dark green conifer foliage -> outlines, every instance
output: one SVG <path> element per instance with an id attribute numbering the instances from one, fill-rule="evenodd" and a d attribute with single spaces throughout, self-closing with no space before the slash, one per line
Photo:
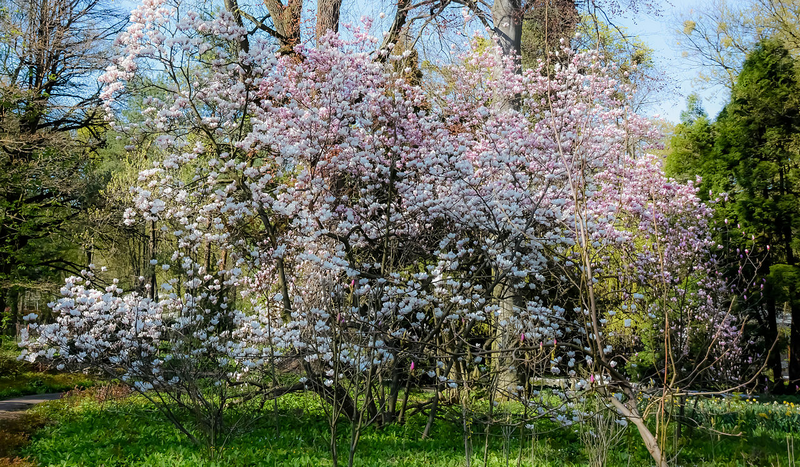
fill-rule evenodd
<path id="1" fill-rule="evenodd" d="M 800 88 L 797 65 L 787 50 L 777 40 L 762 41 L 747 58 L 732 92 L 730 100 L 712 125 L 694 98 L 690 98 L 688 110 L 682 114 L 682 120 L 671 142 L 671 151 L 667 159 L 667 171 L 674 177 L 685 180 L 695 175 L 702 175 L 701 196 L 708 198 L 710 194 L 729 193 L 728 201 L 717 204 L 717 221 L 721 228 L 720 241 L 726 243 L 730 252 L 752 246 L 751 235 L 755 235 L 756 257 L 763 259 L 759 267 L 751 272 L 768 277 L 762 296 L 760 291 L 750 297 L 751 303 L 742 304 L 754 311 L 766 349 L 778 338 L 777 317 L 783 303 L 791 310 L 793 324 L 789 343 L 789 389 L 795 388 L 800 382 L 800 286 L 796 256 L 800 245 L 797 235 L 800 230 L 800 205 L 798 201 L 798 156 L 800 148 Z M 781 389 L 780 346 L 776 346 L 769 363 L 777 387 Z"/>
<path id="2" fill-rule="evenodd" d="M 728 187 L 724 178 L 725 169 L 717 158 L 713 157 L 714 145 L 714 135 L 713 126 L 702 106 L 700 99 L 695 93 L 687 98 L 687 110 L 680 113 L 681 122 L 675 127 L 674 134 L 670 142 L 670 152 L 666 160 L 665 169 L 668 175 L 682 182 L 695 181 L 698 175 L 702 177 L 700 195 L 703 200 L 707 202 L 710 189 L 715 192 L 726 191 Z"/>
<path id="3" fill-rule="evenodd" d="M 743 224 L 756 234 L 761 245 L 771 245 L 772 251 L 765 265 L 769 267 L 768 303 L 787 303 L 791 311 L 792 323 L 789 351 L 789 372 L 790 386 L 795 387 L 800 380 L 800 306 L 798 302 L 796 253 L 800 244 L 795 236 L 800 230 L 800 206 L 798 202 L 798 153 L 800 138 L 800 88 L 798 84 L 796 63 L 785 48 L 777 41 L 764 41 L 748 56 L 732 93 L 731 102 L 719 120 L 719 149 L 722 156 L 726 157 L 737 187 L 736 213 Z"/>

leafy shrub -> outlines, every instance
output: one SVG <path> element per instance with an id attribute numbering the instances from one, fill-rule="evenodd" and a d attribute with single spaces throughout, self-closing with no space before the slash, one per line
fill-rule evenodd
<path id="1" fill-rule="evenodd" d="M 32 434 L 38 431 L 46 425 L 46 418 L 39 414 L 25 413 L 8 415 L 0 419 L 0 467 L 10 466 L 21 467 L 36 465 L 25 458 L 16 457 L 22 448 L 29 444 Z"/>

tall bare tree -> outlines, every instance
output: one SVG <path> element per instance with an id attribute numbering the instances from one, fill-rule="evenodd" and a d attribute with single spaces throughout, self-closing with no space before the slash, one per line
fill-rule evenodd
<path id="1" fill-rule="evenodd" d="M 15 320 L 15 297 L 21 287 L 46 287 L 54 272 L 80 270 L 82 262 L 64 251 L 75 246 L 74 238 L 70 238 L 70 224 L 91 199 L 91 193 L 96 187 L 88 152 L 101 143 L 104 124 L 99 103 L 99 87 L 93 78 L 107 66 L 111 40 L 125 22 L 116 11 L 104 7 L 100 0 L 0 0 L 0 143 L 0 312 L 6 323 Z"/>

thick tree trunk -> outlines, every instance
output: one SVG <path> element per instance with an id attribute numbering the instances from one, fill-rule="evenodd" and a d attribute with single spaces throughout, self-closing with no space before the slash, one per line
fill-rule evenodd
<path id="1" fill-rule="evenodd" d="M 492 32 L 498 43 L 500 56 L 493 72 L 497 81 L 502 82 L 506 79 L 502 76 L 506 70 L 506 59 L 512 56 L 514 72 L 518 74 L 522 72 L 521 61 L 521 42 L 523 11 L 520 0 L 496 0 L 492 8 L 493 26 Z M 500 111 L 518 108 L 519 100 L 509 95 L 498 93 L 495 97 L 495 108 Z"/>
<path id="2" fill-rule="evenodd" d="M 387 424 L 393 423 L 397 417 L 396 410 L 400 387 L 400 373 L 399 368 L 395 366 L 392 372 L 392 378 L 390 387 L 390 391 L 387 403 L 386 416 L 383 422 Z"/>
<path id="3" fill-rule="evenodd" d="M 338 32 L 339 23 L 342 0 L 317 0 L 317 12 L 316 35 L 316 40 L 318 46 L 319 44 L 320 38 L 329 31 Z"/>
<path id="4" fill-rule="evenodd" d="M 800 305 L 796 297 L 796 291 L 792 291 L 790 296 L 791 324 L 791 333 L 788 359 L 789 359 L 788 371 L 789 375 L 789 390 L 797 392 L 800 385 Z"/>
<path id="5" fill-rule="evenodd" d="M 401 32 L 406 30 L 406 25 L 408 14 L 412 5 L 412 0 L 397 0 L 397 10 L 392 24 L 381 46 L 381 49 L 386 49 L 389 44 L 395 44 L 400 40 Z M 378 61 L 385 61 L 388 56 L 379 56 Z"/>
<path id="6" fill-rule="evenodd" d="M 0 288 L 0 325 L 6 324 L 0 328 L 0 336 L 7 334 L 10 334 L 10 329 L 13 329 L 13 323 L 10 323 L 10 308 L 8 311 L 6 310 L 7 304 L 6 300 L 7 290 Z"/>
<path id="7" fill-rule="evenodd" d="M 237 0 L 225 0 L 224 3 L 226 10 L 232 14 L 237 25 L 244 28 L 241 11 Z M 239 42 L 239 46 L 243 52 L 249 52 L 249 40 L 246 34 Z"/>
<path id="8" fill-rule="evenodd" d="M 777 308 L 776 301 L 771 285 L 767 291 L 767 326 L 766 345 L 773 348 L 768 359 L 768 367 L 772 370 L 774 380 L 773 391 L 782 391 L 783 387 L 782 373 L 780 351 L 780 346 L 774 344 L 778 338 L 777 317 Z"/>
<path id="9" fill-rule="evenodd" d="M 493 30 L 505 55 L 515 54 L 518 58 L 520 54 L 523 14 L 523 9 L 520 0 L 496 0 L 492 8 Z"/>
<path id="10" fill-rule="evenodd" d="M 9 308 L 9 326 L 11 330 L 11 334 L 15 339 L 18 337 L 22 324 L 20 323 L 21 319 L 19 305 L 20 307 L 20 295 L 19 288 L 15 287 L 8 290 L 6 294 L 6 303 L 5 307 Z"/>
<path id="11" fill-rule="evenodd" d="M 516 335 L 512 336 L 507 331 L 504 326 L 498 325 L 493 345 L 493 367 L 497 380 L 497 386 L 499 399 L 507 401 L 509 393 L 517 386 L 517 376 L 515 370 L 510 369 L 513 364 L 513 360 L 510 351 L 514 343 L 512 339 L 516 339 Z M 493 294 L 500 308 L 499 313 L 496 319 L 498 323 L 504 321 L 509 323 L 514 314 L 515 302 L 513 292 L 513 288 L 509 287 L 503 283 L 498 283 L 495 287 Z"/>
<path id="12" fill-rule="evenodd" d="M 149 242 L 149 255 L 151 261 L 157 260 L 156 243 L 156 222 L 151 220 Z M 150 282 L 149 299 L 158 301 L 156 266 L 151 264 L 150 266 L 151 270 L 149 284 Z"/>
<path id="13" fill-rule="evenodd" d="M 521 72 L 521 43 L 523 15 L 523 9 L 521 5 L 521 0 L 496 0 L 492 8 L 493 28 L 493 32 L 504 57 L 513 56 L 517 73 Z"/>
<path id="14" fill-rule="evenodd" d="M 515 68 L 515 73 L 521 73 L 521 42 L 523 11 L 520 0 L 495 0 L 492 10 L 493 26 L 493 32 L 500 48 L 501 58 L 513 57 Z M 494 370 L 497 376 L 497 387 L 500 391 L 500 396 L 506 399 L 509 386 L 516 386 L 516 374 L 510 369 L 511 363 L 511 358 L 507 351 L 513 339 L 502 327 L 498 325 L 493 345 L 495 351 L 494 356 Z M 500 314 L 497 318 L 498 322 L 507 321 L 513 316 L 515 305 L 515 292 L 506 279 L 500 278 L 495 280 L 493 296 L 500 307 Z M 497 96 L 495 104 L 498 111 L 510 110 L 519 105 L 517 101 L 508 95 Z M 505 70 L 503 63 L 498 63 L 498 69 L 494 70 L 498 80 L 502 80 L 502 75 Z M 503 273 L 497 271 L 498 277 Z"/>
<path id="15" fill-rule="evenodd" d="M 790 342 L 788 356 L 789 391 L 799 392 L 800 386 L 800 303 L 798 303 L 798 292 L 796 288 L 798 284 L 794 252 L 792 248 L 792 242 L 793 238 L 792 231 L 793 220 L 791 215 L 788 215 L 784 222 L 783 233 L 784 247 L 786 251 L 786 256 L 787 264 L 793 268 L 793 273 L 788 276 L 792 278 L 788 285 L 788 294 L 787 298 L 790 308 L 791 321 L 790 328 Z M 781 179 L 783 187 L 783 172 Z"/>
<path id="16" fill-rule="evenodd" d="M 301 35 L 300 30 L 302 7 L 302 0 L 288 0 L 288 3 L 284 6 L 281 0 L 266 0 L 264 2 L 273 21 L 274 27 L 277 33 L 280 46 L 280 53 L 284 55 L 293 55 L 295 47 L 300 44 Z"/>

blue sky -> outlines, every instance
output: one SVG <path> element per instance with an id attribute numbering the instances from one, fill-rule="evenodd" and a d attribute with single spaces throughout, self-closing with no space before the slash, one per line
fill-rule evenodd
<path id="1" fill-rule="evenodd" d="M 690 10 L 700 2 L 696 0 L 668 0 L 658 5 L 661 11 L 659 16 L 640 12 L 635 16 L 628 14 L 613 18 L 616 23 L 627 28 L 628 33 L 639 36 L 643 41 L 653 48 L 661 69 L 666 71 L 673 90 L 665 92 L 659 104 L 648 110 L 652 114 L 658 113 L 667 120 L 678 123 L 680 111 L 685 109 L 685 98 L 693 91 L 698 93 L 703 100 L 704 107 L 711 117 L 715 117 L 728 98 L 727 90 L 718 88 L 703 90 L 694 80 L 698 70 L 688 69 L 676 45 L 677 39 L 673 31 L 677 26 L 675 17 Z"/>
<path id="2" fill-rule="evenodd" d="M 702 97 L 704 107 L 711 118 L 716 116 L 728 98 L 728 91 L 724 88 L 704 89 L 693 81 L 697 74 L 697 70 L 687 68 L 686 61 L 681 58 L 681 53 L 676 44 L 677 38 L 673 32 L 679 22 L 677 18 L 680 14 L 688 13 L 691 9 L 706 0 L 662 0 L 653 2 L 658 10 L 657 12 L 643 5 L 646 0 L 635 0 L 640 6 L 639 11 L 635 13 L 629 12 L 610 17 L 615 24 L 626 28 L 629 34 L 637 36 L 654 49 L 655 58 L 659 66 L 666 74 L 667 89 L 659 96 L 658 103 L 645 110 L 648 115 L 659 114 L 662 118 L 678 124 L 680 112 L 685 109 L 686 96 L 695 91 Z M 356 0 L 355 3 L 344 7 L 343 21 L 356 21 L 359 15 L 374 17 L 378 30 L 386 30 L 394 13 L 393 0 Z M 380 12 L 385 12 L 388 16 L 382 20 L 378 17 Z M 738 0 L 727 0 L 732 4 Z M 623 0 L 617 0 L 621 3 L 628 3 Z"/>
<path id="3" fill-rule="evenodd" d="M 628 34 L 637 36 L 654 49 L 655 57 L 661 70 L 665 70 L 668 89 L 659 96 L 658 103 L 647 109 L 646 114 L 658 114 L 663 118 L 674 123 L 679 122 L 679 114 L 685 107 L 686 96 L 695 91 L 702 97 L 704 106 L 710 117 L 715 117 L 727 99 L 727 91 L 718 89 L 703 90 L 693 80 L 698 71 L 686 68 L 685 62 L 675 44 L 677 39 L 672 31 L 676 26 L 676 15 L 686 12 L 704 0 L 663 0 L 655 2 L 659 10 L 658 14 L 654 14 L 645 7 L 641 7 L 637 13 L 624 13 L 610 18 L 614 23 L 627 29 Z M 374 18 L 378 30 L 387 30 L 394 13 L 395 0 L 355 0 L 355 2 L 343 2 L 342 21 L 357 23 L 360 16 L 365 15 Z M 139 5 L 140 0 L 111 0 L 118 2 L 121 8 L 131 9 Z M 304 5 L 305 12 L 313 15 L 316 1 L 312 0 L 305 0 Z M 379 16 L 382 11 L 387 15 L 383 20 Z M 643 0 L 637 0 L 639 4 L 644 4 Z M 249 0 L 239 0 L 247 4 Z M 728 0 L 733 3 L 738 0 Z"/>
<path id="4" fill-rule="evenodd" d="M 622 13 L 610 18 L 615 24 L 626 28 L 629 34 L 637 36 L 654 49 L 655 58 L 660 69 L 665 71 L 667 88 L 658 98 L 658 103 L 646 109 L 645 113 L 651 115 L 658 114 L 663 118 L 674 123 L 678 123 L 680 112 L 685 109 L 686 97 L 692 92 L 697 92 L 703 100 L 704 107 L 711 117 L 715 117 L 728 97 L 726 89 L 702 89 L 694 80 L 697 70 L 687 68 L 686 61 L 681 58 L 681 52 L 676 45 L 677 38 L 673 32 L 679 22 L 678 16 L 689 11 L 705 0 L 664 0 L 655 2 L 658 13 L 643 5 L 637 13 Z M 343 20 L 356 22 L 360 14 L 374 18 L 378 30 L 387 30 L 394 13 L 393 0 L 356 0 L 355 4 L 345 1 Z M 385 12 L 387 16 L 383 19 L 379 18 L 379 12 Z M 641 6 L 646 0 L 634 0 Z M 617 0 L 621 3 L 628 3 L 623 0 Z M 738 0 L 729 0 L 731 4 Z"/>

